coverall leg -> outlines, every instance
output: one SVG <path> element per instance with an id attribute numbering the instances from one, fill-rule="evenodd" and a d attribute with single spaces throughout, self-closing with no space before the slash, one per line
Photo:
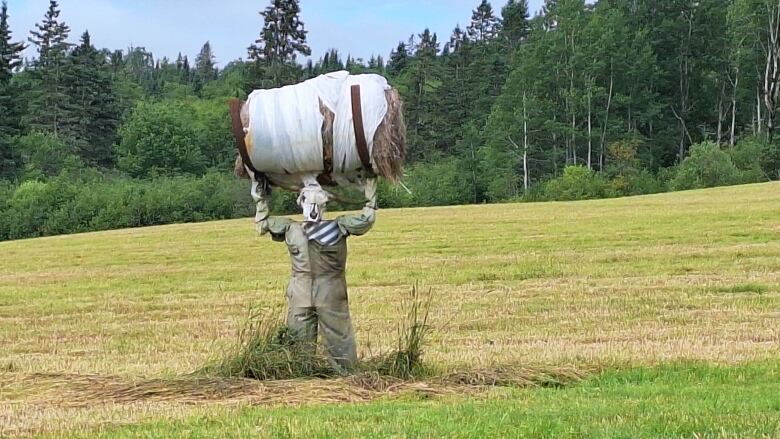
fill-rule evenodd
<path id="1" fill-rule="evenodd" d="M 321 337 L 329 358 L 342 369 L 348 371 L 353 369 L 357 363 L 357 355 L 355 335 L 351 320 L 345 273 L 347 257 L 347 249 L 346 236 L 335 245 L 325 246 L 315 242 L 309 243 L 309 250 L 313 279 L 313 298 L 318 320 L 319 333 Z"/>
<path id="2" fill-rule="evenodd" d="M 347 256 L 346 236 L 336 244 L 328 246 L 308 241 L 300 224 L 290 224 L 285 238 L 293 263 L 293 272 L 288 289 L 288 327 L 300 337 L 301 341 L 315 345 L 318 335 L 320 336 L 326 351 L 335 368 L 341 371 L 348 371 L 353 369 L 357 363 L 357 355 L 355 335 L 350 317 L 345 272 Z"/>

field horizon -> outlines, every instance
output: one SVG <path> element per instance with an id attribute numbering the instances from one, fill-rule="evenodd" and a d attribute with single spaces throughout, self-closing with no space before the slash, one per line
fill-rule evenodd
<path id="1" fill-rule="evenodd" d="M 780 426 L 780 182 L 604 200 L 482 205 L 380 210 L 375 229 L 363 237 L 351 238 L 347 276 L 360 353 L 365 357 L 393 347 L 401 297 L 417 282 L 434 294 L 431 314 L 432 334 L 424 360 L 442 376 L 515 367 L 528 371 L 567 370 L 583 378 L 562 388 L 482 387 L 460 394 L 429 382 L 408 383 L 394 392 L 367 394 L 346 380 L 307 380 L 285 383 L 240 383 L 240 390 L 220 396 L 220 387 L 237 383 L 210 382 L 182 394 L 161 391 L 159 387 L 192 373 L 232 343 L 249 307 L 283 310 L 289 266 L 285 245 L 255 235 L 251 219 L 149 227 L 1 242 L 0 248 L 0 436 L 105 437 L 257 435 L 271 437 L 307 436 L 326 437 L 354 424 L 354 436 L 364 436 L 691 437 L 778 437 Z M 134 384 L 155 382 L 158 394 L 131 393 Z M 123 398 L 98 397 L 100 387 L 123 390 Z M 453 417 L 469 420 L 462 430 L 442 421 Z M 397 421 L 411 411 L 419 411 L 419 418 Z M 263 400 L 276 392 L 290 399 Z"/>

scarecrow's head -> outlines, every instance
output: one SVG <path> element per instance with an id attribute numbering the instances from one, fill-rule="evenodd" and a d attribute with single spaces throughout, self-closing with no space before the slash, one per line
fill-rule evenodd
<path id="1" fill-rule="evenodd" d="M 297 201 L 299 206 L 302 208 L 304 216 L 304 221 L 315 222 L 323 221 L 327 205 L 331 198 L 330 194 L 329 194 L 319 186 L 307 186 L 302 189 Z"/>

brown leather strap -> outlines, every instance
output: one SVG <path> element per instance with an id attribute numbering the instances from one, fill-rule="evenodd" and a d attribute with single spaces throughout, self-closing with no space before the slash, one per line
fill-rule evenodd
<path id="1" fill-rule="evenodd" d="M 364 169 L 369 172 L 373 173 L 370 156 L 366 139 L 364 128 L 362 111 L 361 94 L 360 85 L 351 85 L 351 93 L 353 121 L 357 150 Z"/>
<path id="2" fill-rule="evenodd" d="M 232 122 L 232 130 L 239 153 L 245 166 L 255 174 L 256 178 L 260 178 L 263 174 L 256 170 L 252 163 L 247 150 L 245 138 L 246 134 L 241 119 L 241 108 L 242 104 L 240 100 L 236 99 L 231 99 L 229 102 L 230 111 Z"/>

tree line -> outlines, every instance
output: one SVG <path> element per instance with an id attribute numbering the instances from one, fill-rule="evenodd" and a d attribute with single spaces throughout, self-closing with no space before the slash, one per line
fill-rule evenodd
<path id="1" fill-rule="evenodd" d="M 261 12 L 262 28 L 247 50 L 248 59 L 233 61 L 220 68 L 208 41 L 192 63 L 187 55 L 158 59 L 144 47 L 115 50 L 95 48 L 87 31 L 74 43 L 56 0 L 50 0 L 48 9 L 26 39 L 13 38 L 7 4 L 2 3 L 0 19 L 0 240 L 99 229 L 240 216 L 252 211 L 243 183 L 228 176 L 235 153 L 225 100 L 245 97 L 251 90 L 292 84 L 333 70 L 384 74 L 404 97 L 410 160 L 405 181 L 411 192 L 385 185 L 380 189 L 383 206 L 418 206 L 524 200 L 597 198 L 780 179 L 780 146 L 776 134 L 780 54 L 780 0 L 600 0 L 590 5 L 583 0 L 547 0 L 539 13 L 532 17 L 526 0 L 511 0 L 498 11 L 486 0 L 477 2 L 470 21 L 443 39 L 426 28 L 397 44 L 386 60 L 377 54 L 367 60 L 343 55 L 335 48 L 313 60 L 298 0 L 274 0 Z M 275 202 L 278 211 L 293 211 L 293 197 L 280 193 Z M 36 52 L 32 59 L 22 58 L 28 45 Z"/>

